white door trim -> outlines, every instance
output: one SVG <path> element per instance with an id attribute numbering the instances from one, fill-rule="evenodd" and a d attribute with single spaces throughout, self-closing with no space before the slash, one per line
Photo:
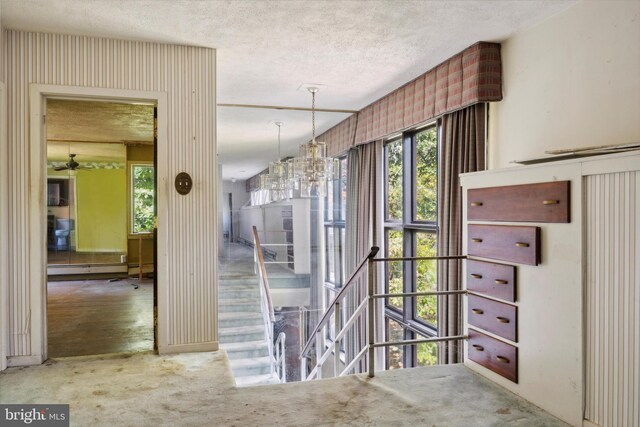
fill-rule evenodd
<path id="1" fill-rule="evenodd" d="M 168 105 L 166 92 L 95 88 L 95 87 L 30 84 L 30 167 L 29 222 L 30 226 L 29 249 L 31 264 L 31 323 L 31 354 L 41 363 L 47 359 L 46 297 L 47 293 L 46 266 L 47 259 L 46 246 L 46 147 L 45 129 L 43 115 L 46 107 L 45 98 L 54 97 L 132 102 L 148 102 L 157 104 L 158 118 L 157 155 L 157 200 L 158 218 L 157 243 L 158 269 L 157 273 L 158 330 L 157 343 L 160 354 L 167 348 L 168 338 L 168 261 L 167 257 L 168 231 L 166 226 L 168 217 L 168 166 L 167 127 Z"/>

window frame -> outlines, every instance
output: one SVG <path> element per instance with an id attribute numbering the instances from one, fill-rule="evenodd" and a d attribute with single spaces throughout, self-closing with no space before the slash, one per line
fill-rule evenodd
<path id="1" fill-rule="evenodd" d="M 155 178 L 156 170 L 155 165 L 153 161 L 139 160 L 134 161 L 128 161 L 127 165 L 128 183 L 127 187 L 128 191 L 128 233 L 129 237 L 148 236 L 154 233 L 153 226 L 150 231 L 136 232 L 134 230 L 135 207 L 134 196 L 134 167 L 150 167 L 153 169 Z M 154 187 L 154 203 L 156 203 L 157 195 L 157 188 Z"/>
<path id="2" fill-rule="evenodd" d="M 434 121 L 415 129 L 403 132 L 401 136 L 390 139 L 385 142 L 383 150 L 384 188 L 383 208 L 384 214 L 383 230 L 385 253 L 388 257 L 389 231 L 402 231 L 403 241 L 403 257 L 415 256 L 418 233 L 424 233 L 435 234 L 437 243 L 438 232 L 437 203 L 436 207 L 436 221 L 416 220 L 417 208 L 417 138 L 420 133 L 430 130 L 435 131 L 437 140 L 436 171 L 436 177 L 440 166 L 441 133 L 438 123 Z M 385 319 L 385 335 L 389 334 L 388 318 L 395 321 L 403 327 L 404 333 L 404 339 L 416 339 L 420 337 L 433 337 L 438 335 L 438 328 L 417 316 L 417 297 L 404 297 L 402 309 L 389 304 L 389 299 L 385 299 L 384 305 Z M 390 144 L 397 143 L 400 138 L 402 142 L 402 186 L 403 190 L 402 201 L 402 220 L 390 219 L 388 214 L 389 210 L 388 187 L 389 169 L 388 165 L 389 153 L 386 147 Z M 416 292 L 418 287 L 417 280 L 417 265 L 415 261 L 403 262 L 403 287 L 402 292 Z M 403 367 L 417 366 L 417 345 L 404 346 L 403 353 Z M 436 179 L 437 189 L 435 194 L 440 195 L 440 181 Z M 388 263 L 385 263 L 385 277 L 389 277 Z M 389 293 L 389 282 L 385 280 L 385 293 Z M 387 366 L 389 352 L 387 347 Z"/>

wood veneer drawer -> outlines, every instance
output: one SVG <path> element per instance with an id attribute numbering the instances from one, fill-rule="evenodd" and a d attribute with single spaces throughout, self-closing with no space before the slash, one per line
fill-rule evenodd
<path id="1" fill-rule="evenodd" d="M 469 189 L 467 195 L 467 220 L 496 221 L 512 221 L 535 222 L 564 223 L 570 222 L 570 181 L 558 181 L 554 182 L 520 185 Z"/>
<path id="2" fill-rule="evenodd" d="M 531 226 L 516 226 L 486 225 L 470 224 L 468 227 L 468 253 L 469 255 L 531 265 L 536 265 L 540 263 L 540 228 Z"/>
<path id="3" fill-rule="evenodd" d="M 475 260 L 467 260 L 467 289 L 470 291 L 487 295 L 496 298 L 512 302 L 516 302 L 516 267 L 511 265 L 507 265 Z"/>
<path id="4" fill-rule="evenodd" d="M 472 325 L 512 341 L 517 342 L 517 307 L 478 296 L 468 295 L 468 323 Z"/>
<path id="5" fill-rule="evenodd" d="M 468 350 L 468 358 L 479 364 L 516 383 L 518 382 L 518 372 L 517 368 L 518 362 L 518 349 L 514 346 L 501 341 L 472 329 L 469 329 Z"/>

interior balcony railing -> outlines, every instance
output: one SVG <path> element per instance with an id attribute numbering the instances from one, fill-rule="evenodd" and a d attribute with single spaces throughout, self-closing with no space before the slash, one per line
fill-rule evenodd
<path id="1" fill-rule="evenodd" d="M 274 329 L 276 320 L 271 295 L 268 276 L 259 235 L 257 228 L 253 226 L 255 270 L 259 280 L 259 284 L 261 305 L 261 311 L 263 315 L 265 334 L 265 339 L 267 342 L 269 354 L 271 358 L 271 373 L 276 375 L 282 384 L 286 381 L 286 365 L 285 344 L 286 336 L 284 332 L 280 332 L 274 343 Z"/>
<path id="2" fill-rule="evenodd" d="M 437 336 L 421 339 L 394 341 L 385 340 L 381 327 L 384 311 L 384 307 L 376 302 L 395 297 L 410 298 L 433 296 L 447 296 L 467 295 L 467 290 L 390 293 L 376 293 L 376 263 L 429 261 L 448 262 L 466 259 L 466 256 L 404 257 L 396 258 L 375 258 L 380 248 L 372 247 L 369 253 L 362 260 L 330 303 L 314 329 L 309 335 L 300 355 L 302 381 L 323 378 L 324 364 L 333 358 L 333 376 L 342 376 L 354 373 L 368 372 L 369 377 L 374 377 L 376 366 L 377 349 L 394 346 L 399 347 L 430 343 L 440 343 L 460 341 L 467 339 L 467 335 Z M 323 339 L 328 336 L 331 320 L 335 331 L 331 340 Z M 345 304 L 348 308 L 345 322 L 341 322 L 344 312 Z M 363 332 L 353 334 L 353 329 Z M 348 357 L 342 356 L 350 353 Z"/>

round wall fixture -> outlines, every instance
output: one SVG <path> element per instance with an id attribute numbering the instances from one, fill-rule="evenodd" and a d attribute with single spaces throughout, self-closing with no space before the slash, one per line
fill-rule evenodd
<path id="1" fill-rule="evenodd" d="M 181 172 L 176 176 L 175 181 L 175 187 L 177 192 L 182 195 L 187 195 L 191 191 L 193 184 L 192 179 L 189 174 L 185 172 Z"/>

